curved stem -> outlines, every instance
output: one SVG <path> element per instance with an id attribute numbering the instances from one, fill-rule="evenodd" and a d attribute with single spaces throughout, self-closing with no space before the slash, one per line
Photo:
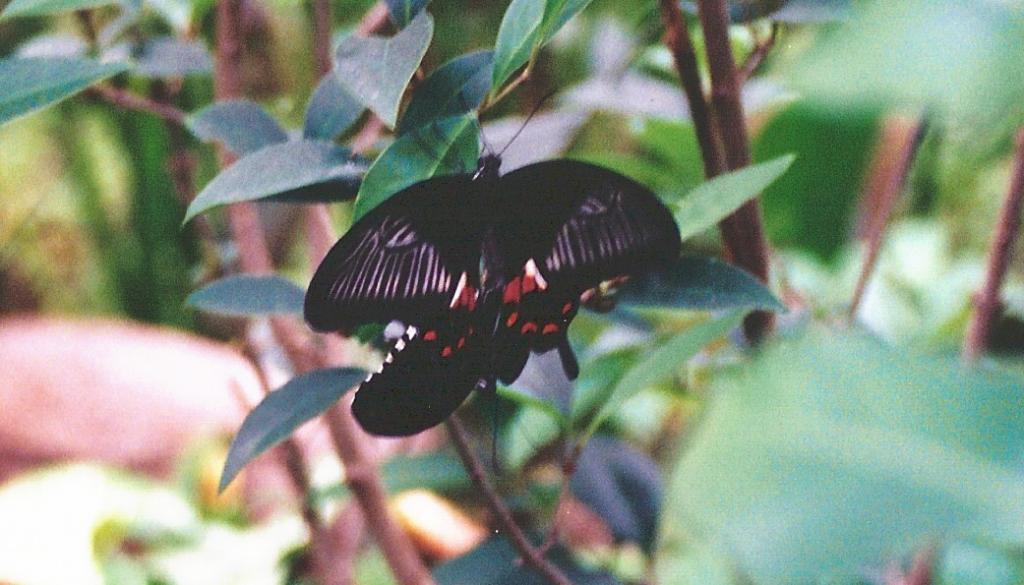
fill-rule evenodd
<path id="1" fill-rule="evenodd" d="M 567 576 L 559 569 L 544 557 L 542 553 L 531 543 L 512 517 L 511 513 L 487 477 L 482 463 L 470 446 L 466 432 L 456 415 L 451 415 L 446 424 L 450 436 L 472 480 L 481 492 L 505 533 L 521 556 L 524 562 L 542 575 L 553 585 L 572 585 Z"/>

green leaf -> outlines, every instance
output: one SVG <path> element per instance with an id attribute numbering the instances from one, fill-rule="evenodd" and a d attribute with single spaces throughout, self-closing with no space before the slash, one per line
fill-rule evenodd
<path id="1" fill-rule="evenodd" d="M 492 51 L 478 51 L 454 58 L 437 69 L 418 87 L 404 113 L 398 128 L 398 133 L 403 134 L 413 129 L 419 128 L 435 119 L 470 112 L 478 107 L 490 89 L 494 55 Z"/>
<path id="2" fill-rule="evenodd" d="M 545 585 L 550 582 L 522 562 L 518 553 L 505 538 L 496 536 L 489 539 L 466 554 L 436 566 L 431 573 L 437 585 Z M 547 554 L 547 559 L 564 572 L 569 581 L 575 585 L 621 585 L 621 581 L 609 573 L 584 566 L 570 553 L 560 545 L 555 545 Z M 531 538 L 538 544 L 539 539 Z"/>
<path id="3" fill-rule="evenodd" d="M 425 54 L 433 34 L 433 20 L 424 10 L 404 29 L 391 38 L 349 36 L 339 44 L 336 54 L 335 73 L 342 86 L 361 103 L 375 113 L 390 127 L 394 128 L 403 93 Z"/>
<path id="4" fill-rule="evenodd" d="M 430 0 L 386 0 L 386 4 L 391 20 L 395 23 L 398 28 L 404 28 L 424 9 Z"/>
<path id="5" fill-rule="evenodd" d="M 852 18 L 833 34 L 827 35 L 790 68 L 789 77 L 794 86 L 810 97 L 820 97 L 845 108 L 859 105 L 928 108 L 965 119 L 973 124 L 997 123 L 1012 115 L 1024 95 L 1024 62 L 1017 51 L 1006 49 L 1024 45 L 1024 28 L 1018 7 L 1005 3 L 966 3 L 959 0 L 907 0 L 900 2 L 879 1 L 860 3 Z"/>
<path id="6" fill-rule="evenodd" d="M 614 296 L 620 306 L 675 308 L 694 310 L 718 310 L 736 308 L 754 308 L 778 311 L 785 310 L 784 306 L 764 285 L 748 272 L 712 258 L 702 257 L 681 257 L 669 270 L 644 273 L 629 279 Z"/>
<path id="7" fill-rule="evenodd" d="M 662 522 L 662 557 L 673 558 L 688 540 L 699 539 L 726 553 L 756 583 L 818 582 L 827 577 L 842 582 L 938 538 L 965 538 L 1017 546 L 1024 540 L 1024 413 L 1020 407 L 1022 379 L 1008 374 L 964 367 L 956 358 L 932 358 L 888 347 L 860 332 L 814 329 L 795 340 L 780 340 L 728 378 L 718 378 L 713 399 L 677 465 Z"/>
<path id="8" fill-rule="evenodd" d="M 670 377 L 685 365 L 687 361 L 696 355 L 710 342 L 723 336 L 741 324 L 744 311 L 737 311 L 727 315 L 687 329 L 677 334 L 660 344 L 626 371 L 612 389 L 605 400 L 587 426 L 584 436 L 591 436 L 605 420 L 619 409 L 624 402 L 641 391 Z"/>
<path id="9" fill-rule="evenodd" d="M 784 156 L 773 160 L 721 175 L 700 185 L 680 200 L 676 205 L 675 217 L 683 240 L 698 234 L 715 225 L 727 217 L 745 203 L 757 195 L 786 171 L 794 160 L 794 156 Z"/>
<path id="10" fill-rule="evenodd" d="M 199 139 L 205 141 L 219 141 L 237 156 L 244 156 L 273 144 L 287 142 L 288 136 L 275 119 L 256 103 L 248 100 L 229 100 L 210 105 L 192 114 L 187 121 L 188 128 Z"/>
<path id="11" fill-rule="evenodd" d="M 878 129 L 881 112 L 866 110 L 836 112 L 801 100 L 794 103 L 775 115 L 758 134 L 752 149 L 755 161 L 769 160 L 787 153 L 793 153 L 797 158 L 787 173 L 764 190 L 760 199 L 764 215 L 764 224 L 770 241 L 777 246 L 798 247 L 812 252 L 825 261 L 833 259 L 847 246 L 866 171 L 878 138 Z"/>
<path id="12" fill-rule="evenodd" d="M 315 140 L 332 141 L 353 125 L 360 117 L 366 108 L 344 89 L 333 73 L 323 77 L 310 99 L 305 113 L 303 134 L 305 138 Z"/>
<path id="13" fill-rule="evenodd" d="M 390 494 L 416 488 L 421 488 L 441 492 L 457 490 L 469 486 L 469 479 L 460 459 L 451 451 L 437 451 L 418 455 L 400 455 L 391 458 L 382 466 L 381 475 L 385 487 Z"/>
<path id="14" fill-rule="evenodd" d="M 181 40 L 171 37 L 159 37 L 148 40 L 141 44 L 135 58 L 136 63 L 133 72 L 142 75 L 155 78 L 178 77 L 193 74 L 208 74 L 212 69 L 212 60 L 205 46 L 198 42 Z"/>
<path id="15" fill-rule="evenodd" d="M 238 202 L 255 200 L 298 189 L 341 180 L 357 182 L 364 171 L 363 165 L 351 159 L 349 150 L 329 143 L 300 140 L 276 144 L 263 148 L 240 159 L 217 175 L 197 196 L 186 211 L 184 222 L 187 222 L 198 214 L 217 206 Z"/>
<path id="16" fill-rule="evenodd" d="M 545 14 L 546 0 L 512 0 L 503 17 L 497 36 L 495 47 L 492 87 L 496 90 L 510 77 L 512 73 L 527 62 L 538 42 Z"/>
<path id="17" fill-rule="evenodd" d="M 544 20 L 542 28 L 543 32 L 543 39 L 542 44 L 549 40 L 572 18 L 588 6 L 593 0 L 547 0 Z"/>
<path id="18" fill-rule="evenodd" d="M 14 58 L 0 60 L 0 124 L 60 101 L 77 93 L 97 82 L 127 70 L 129 66 L 125 63 L 101 63 L 90 59 L 76 58 Z"/>
<path id="19" fill-rule="evenodd" d="M 294 378 L 278 389 L 272 392 L 249 413 L 231 444 L 219 486 L 221 491 L 226 488 L 248 462 L 285 439 L 300 426 L 328 409 L 342 396 L 365 378 L 366 371 L 349 368 L 331 368 L 315 370 Z"/>
<path id="20" fill-rule="evenodd" d="M 39 16 L 68 11 L 83 10 L 104 6 L 118 4 L 118 0 L 13 0 L 0 14 L 0 21 L 18 17 Z"/>
<path id="21" fill-rule="evenodd" d="M 479 154 L 478 125 L 474 115 L 469 114 L 436 121 L 396 139 L 377 159 L 368 171 L 357 196 L 354 213 L 354 220 L 358 220 L 370 210 L 398 191 L 415 183 L 438 174 L 466 172 L 474 168 Z"/>
<path id="22" fill-rule="evenodd" d="M 305 291 L 291 281 L 275 275 L 233 275 L 215 281 L 192 293 L 186 300 L 186 304 L 204 311 L 223 314 L 245 316 L 279 314 L 302 314 Z"/>

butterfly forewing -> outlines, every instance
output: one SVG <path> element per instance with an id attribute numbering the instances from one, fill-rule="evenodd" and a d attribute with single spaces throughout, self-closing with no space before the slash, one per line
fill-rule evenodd
<path id="1" fill-rule="evenodd" d="M 479 260 L 478 222 L 472 204 L 474 187 L 468 176 L 438 178 L 415 185 L 394 195 L 357 222 L 335 245 L 316 271 L 306 295 L 305 316 L 313 328 L 322 331 L 347 331 L 361 324 L 395 320 L 418 325 L 444 319 L 462 272 L 476 273 Z"/>

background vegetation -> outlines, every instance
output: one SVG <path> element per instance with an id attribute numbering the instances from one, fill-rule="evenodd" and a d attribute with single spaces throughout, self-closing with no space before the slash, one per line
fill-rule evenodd
<path id="1" fill-rule="evenodd" d="M 1024 582 L 1024 430 L 1022 390 L 1024 287 L 1012 255 L 1024 189 L 1024 135 L 1018 131 L 1024 94 L 1024 20 L 1019 2 L 783 0 L 691 3 L 537 0 L 502 2 L 314 0 L 12 0 L 0 12 L 0 308 L 0 357 L 13 372 L 0 380 L 0 453 L 19 455 L 20 426 L 74 425 L 80 403 L 103 389 L 94 378 L 75 384 L 74 351 L 106 364 L 131 345 L 82 344 L 64 327 L 45 335 L 60 347 L 39 367 L 53 373 L 47 388 L 70 401 L 45 403 L 34 373 L 9 356 L 44 352 L 24 332 L 26 319 L 101 316 L 152 324 L 228 342 L 242 351 L 265 398 L 249 417 L 220 427 L 236 438 L 193 436 L 168 469 L 153 472 L 87 448 L 107 438 L 124 445 L 136 384 L 110 396 L 113 424 L 75 437 L 89 463 L 13 474 L 0 486 L 0 583 L 161 583 L 1019 583 Z M 572 329 L 582 375 L 572 384 L 541 359 L 493 402 L 477 396 L 444 428 L 396 443 L 363 435 L 348 414 L 349 390 L 380 361 L 381 329 L 367 328 L 351 339 L 312 336 L 298 319 L 304 285 L 320 257 L 353 220 L 403 186 L 438 173 L 467 171 L 484 148 L 503 149 L 531 110 L 544 104 L 505 154 L 506 169 L 558 155 L 599 162 L 651 186 L 673 211 L 684 237 L 684 258 L 669 272 L 633 282 L 619 293 L 614 311 L 581 313 Z M 275 486 L 256 466 L 222 496 L 216 496 L 254 458 L 286 478 Z M 129 365 L 157 372 L 160 351 Z M 203 380 L 211 401 L 230 386 Z M 68 458 L 61 445 L 37 464 Z"/>

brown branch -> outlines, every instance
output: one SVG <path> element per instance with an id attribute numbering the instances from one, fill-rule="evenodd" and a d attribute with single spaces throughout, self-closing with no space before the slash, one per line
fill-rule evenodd
<path id="1" fill-rule="evenodd" d="M 678 2 L 674 0 L 660 0 L 659 4 L 665 31 L 664 42 L 670 50 L 688 103 L 691 117 L 701 152 L 705 176 L 710 179 L 722 173 L 724 166 L 720 143 L 714 131 L 710 111 L 704 95 L 696 53 Z"/>
<path id="2" fill-rule="evenodd" d="M 766 39 L 757 41 L 756 45 L 747 57 L 740 69 L 739 78 L 742 85 L 754 74 L 774 45 L 776 41 L 779 28 L 779 23 L 776 21 L 772 21 L 770 32 Z"/>
<path id="3" fill-rule="evenodd" d="M 975 361 L 985 351 L 993 325 L 1001 312 L 1000 289 L 1006 274 L 1015 240 L 1020 227 L 1020 217 L 1024 195 L 1024 126 L 1016 134 L 1016 150 L 1008 192 L 1000 211 L 999 220 L 990 248 L 985 280 L 981 290 L 974 298 L 975 311 L 968 328 L 963 347 L 963 357 L 969 361 Z"/>
<path id="4" fill-rule="evenodd" d="M 168 122 L 184 127 L 188 116 L 186 112 L 168 103 L 164 103 L 106 84 L 100 84 L 87 89 L 88 94 L 120 107 L 128 109 L 150 113 Z"/>
<path id="5" fill-rule="evenodd" d="M 910 169 L 923 136 L 925 125 L 922 121 L 910 121 L 898 118 L 890 118 L 886 124 L 865 185 L 859 230 L 866 250 L 863 265 L 856 284 L 846 318 L 851 323 L 855 318 L 868 284 L 877 264 L 885 230 L 897 201 L 904 188 Z"/>
<path id="6" fill-rule="evenodd" d="M 332 11 L 330 0 L 312 0 L 314 57 L 317 74 L 321 77 L 329 73 L 332 67 L 331 48 Z"/>
<path id="7" fill-rule="evenodd" d="M 734 170 L 748 166 L 750 162 L 749 139 L 741 100 L 740 83 L 729 39 L 729 14 L 725 0 L 698 0 L 698 11 L 703 30 L 711 83 L 711 103 L 716 128 L 721 139 L 725 165 L 728 170 Z M 764 231 L 759 201 L 753 198 L 720 224 L 727 255 L 734 264 L 750 272 L 764 283 L 768 283 L 769 253 Z M 756 343 L 770 332 L 774 324 L 774 313 L 759 311 L 750 314 L 744 321 L 744 329 L 748 340 Z"/>
<path id="8" fill-rule="evenodd" d="M 363 36 L 369 36 L 384 29 L 387 25 L 389 21 L 389 16 L 387 7 L 384 2 L 377 2 L 364 16 L 360 21 L 356 29 L 356 34 Z"/>
<path id="9" fill-rule="evenodd" d="M 451 415 L 446 424 L 450 436 L 472 480 L 484 497 L 512 544 L 522 557 L 523 561 L 555 585 L 572 585 L 563 572 L 545 558 L 537 548 L 533 546 L 512 517 L 511 513 L 487 478 L 483 465 L 470 446 L 465 430 L 456 415 Z"/>

